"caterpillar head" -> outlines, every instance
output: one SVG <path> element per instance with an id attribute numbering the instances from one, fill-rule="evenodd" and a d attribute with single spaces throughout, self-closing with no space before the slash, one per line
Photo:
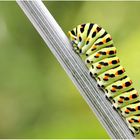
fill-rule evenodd
<path id="1" fill-rule="evenodd" d="M 78 53 L 79 53 L 78 43 L 76 34 L 73 30 L 68 32 L 68 36 L 70 40 L 74 50 Z"/>

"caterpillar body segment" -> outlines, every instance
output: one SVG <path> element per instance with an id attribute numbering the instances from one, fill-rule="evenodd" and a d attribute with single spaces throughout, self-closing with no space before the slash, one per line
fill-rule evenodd
<path id="1" fill-rule="evenodd" d="M 136 103 L 128 105 L 122 108 L 121 109 L 122 114 L 125 118 L 136 115 L 136 116 L 140 116 L 140 102 L 136 102 Z"/>
<path id="2" fill-rule="evenodd" d="M 128 119 L 129 118 L 126 118 L 126 122 L 129 128 L 134 136 L 138 136 L 140 133 L 140 128 L 137 124 L 137 127 L 136 127 L 131 123 L 130 122 Z"/>
<path id="3" fill-rule="evenodd" d="M 89 69 L 90 73 L 94 76 L 95 76 L 95 77 L 104 72 L 114 67 L 116 67 L 120 65 L 120 61 L 118 57 L 109 57 L 111 58 L 106 58 L 95 63 L 91 65 L 91 67 Z"/>
<path id="4" fill-rule="evenodd" d="M 84 53 L 86 53 L 86 52 L 93 44 L 100 36 L 104 35 L 106 31 L 100 27 L 98 25 L 95 30 L 91 35 L 90 33 L 86 39 L 85 43 L 81 50 L 82 55 Z M 95 23 L 95 25 L 96 25 L 96 24 Z"/>
<path id="5" fill-rule="evenodd" d="M 108 98 L 113 98 L 119 95 L 120 94 L 124 93 L 123 92 L 131 90 L 133 87 L 132 88 L 132 83 L 129 77 L 126 76 L 122 78 L 115 82 L 111 84 L 105 88 L 105 92 Z"/>
<path id="6" fill-rule="evenodd" d="M 131 122 L 131 125 L 135 127 L 139 127 L 140 120 L 140 116 L 131 116 L 127 118 L 127 120 L 130 124 Z"/>
<path id="7" fill-rule="evenodd" d="M 87 59 L 86 57 L 85 63 L 91 63 L 91 64 L 101 60 L 105 58 L 116 56 L 116 48 L 114 47 L 108 47 L 110 48 L 105 48 L 101 49 L 94 53 L 89 56 L 87 56 Z"/>
<path id="8" fill-rule="evenodd" d="M 126 123 L 127 121 L 128 126 L 134 135 L 138 135 L 140 132 L 140 126 L 139 128 L 140 122 L 140 116 L 134 115 L 126 118 Z"/>
<path id="9" fill-rule="evenodd" d="M 103 73 L 99 75 L 98 74 L 98 79 L 97 83 L 102 87 L 105 88 L 103 87 L 107 87 L 107 86 L 121 78 L 122 78 L 126 75 L 125 72 L 124 68 L 122 66 L 118 66 L 116 67 L 111 69 L 107 71 L 106 71 Z M 112 91 L 114 88 L 113 86 L 113 88 Z"/>
<path id="10" fill-rule="evenodd" d="M 86 56 L 88 56 L 94 53 L 100 49 L 102 48 L 109 47 L 113 47 L 113 41 L 110 35 L 105 32 L 107 35 L 104 36 L 106 37 L 100 38 L 97 40 L 95 42 L 87 51 L 86 54 Z"/>
<path id="11" fill-rule="evenodd" d="M 79 50 L 80 52 L 81 50 L 81 49 L 85 43 L 86 39 L 85 41 L 88 30 L 89 24 L 82 24 L 80 28 L 77 28 L 77 36 L 78 42 L 77 46 Z"/>
<path id="12" fill-rule="evenodd" d="M 68 32 L 69 37 L 72 45 L 75 52 L 78 53 L 85 62 L 86 65 L 89 70 L 89 74 L 94 78 L 95 78 L 99 87 L 103 89 L 104 92 L 107 97 L 111 102 L 113 107 L 117 109 L 119 114 L 121 114 L 123 118 L 134 135 L 136 135 L 140 134 L 140 96 L 138 92 L 134 88 L 131 80 L 127 75 L 124 68 L 121 66 L 119 58 L 116 55 L 116 49 L 114 46 L 112 38 L 103 28 L 96 24 L 92 23 L 86 23 L 88 24 L 83 24 L 79 25 L 72 30 Z"/>
<path id="13" fill-rule="evenodd" d="M 140 98 L 138 92 L 134 89 L 130 89 L 132 90 L 129 90 L 125 92 L 124 92 L 121 94 L 113 98 L 113 106 L 117 109 L 119 109 L 132 103 L 137 102 L 140 100 Z"/>

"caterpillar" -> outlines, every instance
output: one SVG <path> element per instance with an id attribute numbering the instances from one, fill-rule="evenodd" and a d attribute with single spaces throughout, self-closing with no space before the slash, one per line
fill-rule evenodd
<path id="1" fill-rule="evenodd" d="M 128 77 L 125 70 L 121 64 L 119 59 L 116 55 L 116 49 L 113 42 L 111 35 L 104 30 L 103 28 L 96 24 L 92 23 L 85 23 L 87 24 L 82 24 L 77 26 L 70 31 L 69 30 L 68 35 L 74 50 L 85 62 L 86 65 L 89 70 L 89 74 L 96 80 L 99 87 L 104 91 L 105 95 L 109 100 L 112 103 L 113 109 L 114 107 L 123 118 L 127 124 L 132 133 L 136 136 L 136 135 L 140 134 L 140 96 L 138 92 L 133 86 L 132 80 Z"/>

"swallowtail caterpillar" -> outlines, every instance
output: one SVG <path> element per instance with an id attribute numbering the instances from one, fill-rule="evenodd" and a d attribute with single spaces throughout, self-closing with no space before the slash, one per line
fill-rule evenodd
<path id="1" fill-rule="evenodd" d="M 97 82 L 100 88 L 102 88 L 105 94 L 111 102 L 113 106 L 122 116 L 125 120 L 129 128 L 132 132 L 134 135 L 138 135 L 140 132 L 140 97 L 138 93 L 134 88 L 131 80 L 127 75 L 124 68 L 121 66 L 119 58 L 116 55 L 116 49 L 114 46 L 112 38 L 103 28 L 96 24 L 92 23 L 86 23 L 88 24 L 83 24 L 79 25 L 72 30 L 68 32 L 69 37 L 75 52 L 79 54 L 85 62 L 89 70 L 90 75 L 97 80 Z"/>

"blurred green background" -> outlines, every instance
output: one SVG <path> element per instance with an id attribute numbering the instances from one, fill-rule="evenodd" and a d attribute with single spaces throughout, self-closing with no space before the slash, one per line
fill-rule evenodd
<path id="1" fill-rule="evenodd" d="M 110 138 L 106 132 L 92 112 L 62 68 L 45 44 L 27 18 L 15 2 L 0 2 L 0 138 Z M 139 84 L 140 74 L 139 70 L 140 68 L 140 21 L 139 15 L 140 11 L 140 2 L 71 2 L 58 2 L 44 1 L 45 4 L 58 22 L 64 31 L 66 33 L 78 24 L 89 22 L 93 22 L 98 24 L 105 28 L 112 36 L 120 58 L 124 67 L 126 68 L 128 74 L 134 82 L 135 87 L 139 90 L 140 86 Z"/>

